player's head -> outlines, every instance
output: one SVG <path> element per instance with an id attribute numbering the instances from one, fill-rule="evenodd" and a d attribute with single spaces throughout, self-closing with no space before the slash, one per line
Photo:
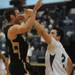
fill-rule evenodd
<path id="1" fill-rule="evenodd" d="M 53 27 L 50 32 L 50 33 L 56 40 L 61 41 L 64 35 L 64 34 L 61 28 L 57 27 Z"/>
<path id="2" fill-rule="evenodd" d="M 7 22 L 12 22 L 10 21 L 14 18 L 13 17 L 15 18 L 15 14 L 14 9 L 10 10 L 7 10 L 5 14 L 5 18 L 9 21 Z"/>
<path id="3" fill-rule="evenodd" d="M 17 24 L 16 23 L 20 21 L 18 20 L 24 19 L 23 15 L 21 15 L 21 13 L 17 8 L 13 8 L 15 9 L 9 10 L 7 11 L 5 15 L 7 20 L 9 21 L 7 22 L 13 22 L 13 24 Z"/>

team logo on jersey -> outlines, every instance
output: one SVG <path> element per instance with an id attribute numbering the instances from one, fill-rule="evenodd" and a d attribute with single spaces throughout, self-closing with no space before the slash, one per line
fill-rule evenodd
<path id="1" fill-rule="evenodd" d="M 65 64 L 65 60 L 66 58 L 64 54 L 62 54 L 61 58 L 62 56 L 62 60 L 63 68 L 65 68 L 66 70 Z"/>

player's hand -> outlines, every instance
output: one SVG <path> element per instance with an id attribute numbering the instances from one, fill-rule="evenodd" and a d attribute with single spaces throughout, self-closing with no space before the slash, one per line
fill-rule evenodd
<path id="1" fill-rule="evenodd" d="M 38 11 L 42 6 L 43 5 L 42 0 L 38 0 L 33 9 L 34 11 Z"/>

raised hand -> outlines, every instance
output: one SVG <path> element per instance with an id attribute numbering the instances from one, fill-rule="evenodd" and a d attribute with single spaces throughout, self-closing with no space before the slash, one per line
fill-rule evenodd
<path id="1" fill-rule="evenodd" d="M 33 11 L 35 11 L 39 10 L 42 6 L 43 5 L 42 0 L 38 0 L 33 9 Z"/>
<path id="2" fill-rule="evenodd" d="M 32 14 L 32 13 L 36 13 L 42 6 L 43 5 L 42 0 L 38 0 L 33 9 L 25 9 L 25 12 L 24 13 L 28 15 L 28 16 Z"/>

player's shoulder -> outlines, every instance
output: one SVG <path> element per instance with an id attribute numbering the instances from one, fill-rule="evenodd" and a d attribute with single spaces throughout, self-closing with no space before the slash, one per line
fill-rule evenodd
<path id="1" fill-rule="evenodd" d="M 12 26 L 8 29 L 8 33 L 7 34 L 9 39 L 14 39 L 16 35 L 17 31 L 17 30 L 19 26 L 20 25 L 16 24 Z"/>

